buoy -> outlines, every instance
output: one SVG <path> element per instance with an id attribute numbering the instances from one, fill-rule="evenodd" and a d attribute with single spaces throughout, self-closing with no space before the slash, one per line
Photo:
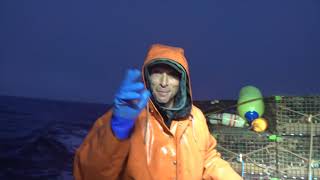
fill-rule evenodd
<path id="1" fill-rule="evenodd" d="M 221 113 L 217 114 L 211 114 L 207 116 L 208 120 L 209 120 L 210 124 L 221 124 L 226 126 L 237 127 L 244 127 L 246 124 L 246 120 L 235 114 L 227 113 Z"/>
<path id="2" fill-rule="evenodd" d="M 268 126 L 267 120 L 263 118 L 258 118 L 254 120 L 251 125 L 253 130 L 256 132 L 262 132 L 266 130 Z"/>

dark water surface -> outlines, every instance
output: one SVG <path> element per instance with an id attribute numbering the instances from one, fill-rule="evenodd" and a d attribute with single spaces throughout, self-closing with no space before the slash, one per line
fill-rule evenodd
<path id="1" fill-rule="evenodd" d="M 103 104 L 81 103 L 43 100 L 4 96 L 0 96 L 0 180 L 13 179 L 72 179 L 72 167 L 73 157 L 75 150 L 80 144 L 95 120 L 104 113 L 108 109 L 108 105 Z"/>

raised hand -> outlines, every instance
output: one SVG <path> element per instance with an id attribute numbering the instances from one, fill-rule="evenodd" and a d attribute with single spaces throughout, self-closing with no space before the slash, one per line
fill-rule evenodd
<path id="1" fill-rule="evenodd" d="M 137 69 L 133 69 L 127 71 L 126 75 L 120 87 L 115 96 L 114 101 L 113 115 L 111 121 L 111 127 L 113 132 L 118 139 L 125 139 L 129 137 L 133 128 L 135 120 L 142 110 L 146 105 L 150 96 L 150 92 L 144 88 L 144 84 L 139 81 L 141 75 L 140 71 L 136 70 Z"/>

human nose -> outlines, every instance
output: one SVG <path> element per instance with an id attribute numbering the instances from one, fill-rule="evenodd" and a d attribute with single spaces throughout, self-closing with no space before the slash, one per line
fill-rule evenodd
<path id="1" fill-rule="evenodd" d="M 164 87 L 168 85 L 168 77 L 167 73 L 162 73 L 160 84 L 163 88 Z"/>

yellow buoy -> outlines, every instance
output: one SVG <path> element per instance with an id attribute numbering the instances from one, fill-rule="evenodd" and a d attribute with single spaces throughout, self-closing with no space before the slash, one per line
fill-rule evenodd
<path id="1" fill-rule="evenodd" d="M 252 129 L 256 132 L 262 132 L 266 130 L 268 126 L 267 120 L 263 118 L 259 118 L 255 119 L 252 123 Z"/>

